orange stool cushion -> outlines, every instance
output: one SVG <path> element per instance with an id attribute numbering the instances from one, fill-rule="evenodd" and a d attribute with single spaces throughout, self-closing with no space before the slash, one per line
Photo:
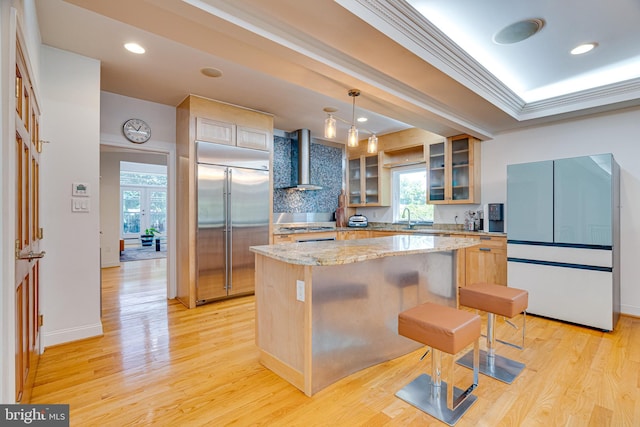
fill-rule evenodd
<path id="1" fill-rule="evenodd" d="M 528 291 L 501 285 L 482 283 L 476 283 L 468 286 L 459 288 L 459 303 L 462 305 L 511 318 L 523 312 L 528 306 Z"/>
<path id="2" fill-rule="evenodd" d="M 481 331 L 480 315 L 433 303 L 424 303 L 400 313 L 398 319 L 398 333 L 401 335 L 452 355 L 457 353 L 480 337 Z"/>

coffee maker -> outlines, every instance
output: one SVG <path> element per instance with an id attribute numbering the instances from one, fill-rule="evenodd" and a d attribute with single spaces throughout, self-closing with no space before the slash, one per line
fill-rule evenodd
<path id="1" fill-rule="evenodd" d="M 488 206 L 488 232 L 504 232 L 504 203 L 489 203 Z"/>

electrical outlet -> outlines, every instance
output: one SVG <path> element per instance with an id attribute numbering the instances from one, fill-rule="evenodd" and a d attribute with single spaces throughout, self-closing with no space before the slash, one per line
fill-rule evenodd
<path id="1" fill-rule="evenodd" d="M 304 301 L 305 299 L 305 285 L 304 281 L 300 280 L 296 280 L 296 299 L 299 301 Z"/>

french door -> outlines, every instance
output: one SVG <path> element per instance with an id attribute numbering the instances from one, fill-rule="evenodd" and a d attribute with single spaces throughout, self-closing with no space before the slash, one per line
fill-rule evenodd
<path id="1" fill-rule="evenodd" d="M 39 300 L 40 259 L 45 255 L 40 249 L 40 242 L 42 238 L 42 230 L 40 226 L 39 192 L 40 184 L 40 152 L 42 147 L 39 137 L 39 108 L 21 46 L 18 41 L 16 52 L 15 87 L 15 178 L 16 182 L 15 193 L 15 283 L 15 398 L 17 402 L 28 403 L 30 396 L 39 356 L 38 344 L 40 327 Z"/>
<path id="2" fill-rule="evenodd" d="M 161 233 L 166 233 L 166 219 L 167 193 L 165 188 L 134 186 L 121 186 L 121 234 L 123 238 L 138 238 L 148 228 L 154 228 Z"/>

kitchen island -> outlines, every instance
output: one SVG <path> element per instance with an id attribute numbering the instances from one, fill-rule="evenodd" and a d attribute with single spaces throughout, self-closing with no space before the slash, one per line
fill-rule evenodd
<path id="1" fill-rule="evenodd" d="M 421 345 L 397 334 L 397 314 L 426 301 L 457 307 L 456 270 L 456 251 L 481 243 L 478 239 L 406 235 L 377 238 L 280 244 L 250 247 L 256 255 L 256 340 L 262 364 L 310 396 L 351 373 L 414 351 Z"/>

